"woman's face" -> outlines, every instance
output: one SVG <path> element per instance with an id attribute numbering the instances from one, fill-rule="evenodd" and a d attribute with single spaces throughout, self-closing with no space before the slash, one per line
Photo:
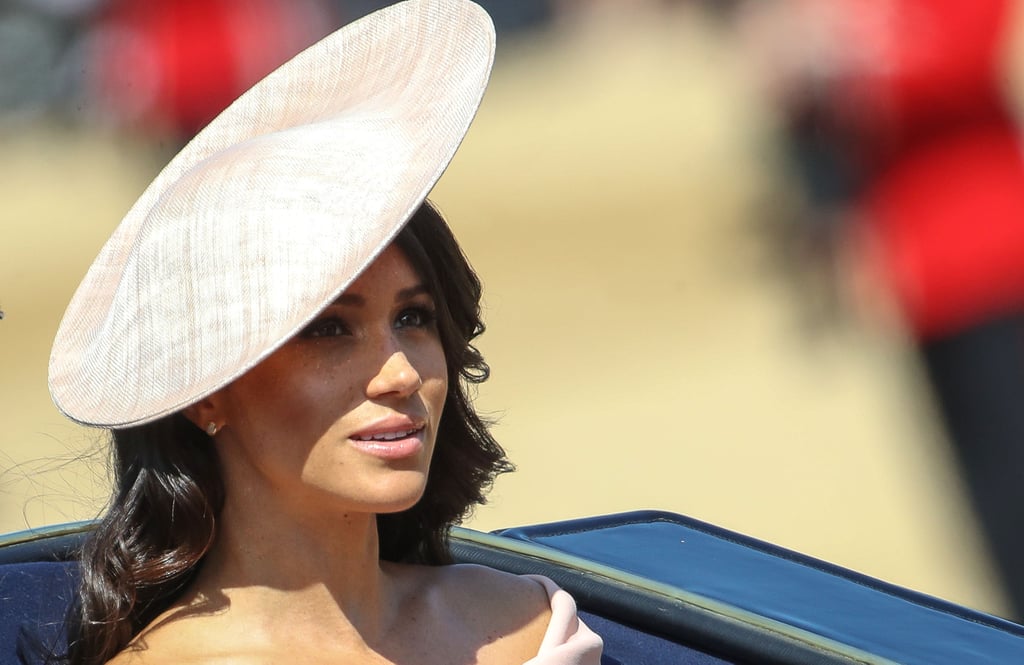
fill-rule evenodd
<path id="1" fill-rule="evenodd" d="M 209 399 L 224 426 L 216 441 L 224 473 L 229 505 L 242 492 L 249 497 L 273 497 L 273 501 L 296 502 L 300 511 L 340 500 L 343 511 L 392 512 L 410 508 L 422 495 L 447 390 L 445 357 L 436 326 L 434 300 L 401 251 L 392 245 L 331 305 L 294 338 L 252 370 Z"/>

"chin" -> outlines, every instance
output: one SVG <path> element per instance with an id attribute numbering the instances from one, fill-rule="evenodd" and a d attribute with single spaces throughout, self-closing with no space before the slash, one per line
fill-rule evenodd
<path id="1" fill-rule="evenodd" d="M 386 486 L 377 488 L 373 491 L 368 493 L 364 498 L 367 508 L 366 512 L 381 514 L 396 513 L 410 509 L 418 503 L 425 493 L 425 475 L 414 482 L 389 482 Z"/>
<path id="2" fill-rule="evenodd" d="M 408 510 L 415 506 L 423 496 L 424 492 L 422 490 L 383 505 L 382 504 L 379 510 L 373 511 L 380 514 L 396 513 Z"/>

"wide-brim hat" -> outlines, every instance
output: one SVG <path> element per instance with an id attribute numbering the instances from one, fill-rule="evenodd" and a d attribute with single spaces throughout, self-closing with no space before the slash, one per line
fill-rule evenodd
<path id="1" fill-rule="evenodd" d="M 394 237 L 419 206 L 448 165 L 478 109 L 494 59 L 494 28 L 486 12 L 467 0 L 411 0 L 385 8 L 343 28 L 299 54 L 237 99 L 173 158 L 132 207 L 99 254 L 70 302 L 53 343 L 48 382 L 55 405 L 69 418 L 84 424 L 114 428 L 142 424 L 177 411 L 229 384 L 282 345 L 344 291 Z"/>

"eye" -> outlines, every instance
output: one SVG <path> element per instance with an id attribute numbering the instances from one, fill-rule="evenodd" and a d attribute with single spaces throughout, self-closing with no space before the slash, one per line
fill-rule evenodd
<path id="1" fill-rule="evenodd" d="M 431 309 L 426 307 L 418 306 L 404 309 L 397 316 L 394 324 L 396 328 L 404 328 L 409 327 L 420 328 L 424 328 L 432 326 L 436 319 L 435 312 Z"/>
<path id="2" fill-rule="evenodd" d="M 304 338 L 313 338 L 330 337 L 350 335 L 351 333 L 346 324 L 339 318 L 331 316 L 318 319 L 309 324 L 301 331 L 300 336 Z"/>

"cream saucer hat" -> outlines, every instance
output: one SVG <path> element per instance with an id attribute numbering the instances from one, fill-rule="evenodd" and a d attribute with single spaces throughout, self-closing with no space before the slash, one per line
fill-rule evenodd
<path id="1" fill-rule="evenodd" d="M 374 260 L 421 204 L 450 161 L 479 106 L 494 58 L 494 29 L 485 11 L 467 0 L 412 0 L 385 8 L 347 26 L 307 49 L 250 89 L 207 126 L 165 167 L 127 214 L 99 254 L 69 304 L 54 341 L 49 366 L 49 388 L 56 406 L 70 418 L 84 424 L 114 428 L 146 423 L 184 407 L 232 382 L 283 344 L 337 296 Z"/>

